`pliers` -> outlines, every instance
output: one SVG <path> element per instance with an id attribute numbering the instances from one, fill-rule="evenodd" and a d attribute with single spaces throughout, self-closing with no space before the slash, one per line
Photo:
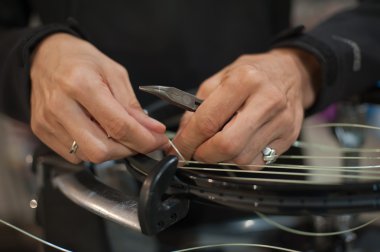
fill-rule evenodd
<path id="1" fill-rule="evenodd" d="M 200 104 L 204 101 L 191 94 L 181 90 L 174 87 L 162 86 L 139 86 L 139 89 L 145 92 L 155 95 L 164 100 L 178 107 L 185 109 L 185 110 L 195 112 L 196 110 L 200 105 Z"/>

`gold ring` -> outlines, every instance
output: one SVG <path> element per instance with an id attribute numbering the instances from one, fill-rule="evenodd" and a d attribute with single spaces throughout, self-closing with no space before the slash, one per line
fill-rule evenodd
<path id="1" fill-rule="evenodd" d="M 76 141 L 74 140 L 69 151 L 70 154 L 75 154 L 79 147 Z"/>

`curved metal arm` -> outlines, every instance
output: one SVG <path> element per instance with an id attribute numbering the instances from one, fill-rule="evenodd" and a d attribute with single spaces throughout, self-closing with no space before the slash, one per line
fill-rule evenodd
<path id="1" fill-rule="evenodd" d="M 173 156 L 167 156 L 153 167 L 146 177 L 140 192 L 140 196 L 136 197 L 125 194 L 104 184 L 87 170 L 82 170 L 78 172 L 58 175 L 52 179 L 53 184 L 68 198 L 80 206 L 102 217 L 133 229 L 148 235 L 154 235 L 172 225 L 187 215 L 189 208 L 189 200 L 168 195 L 163 197 L 173 181 L 178 161 L 177 157 Z"/>
<path id="2" fill-rule="evenodd" d="M 141 232 L 141 229 L 138 217 L 138 200 L 134 197 L 126 195 L 119 191 L 107 186 L 96 179 L 89 171 L 84 170 L 79 172 L 60 175 L 53 179 L 53 184 L 57 186 L 64 195 L 80 206 L 98 215 L 107 219 Z"/>

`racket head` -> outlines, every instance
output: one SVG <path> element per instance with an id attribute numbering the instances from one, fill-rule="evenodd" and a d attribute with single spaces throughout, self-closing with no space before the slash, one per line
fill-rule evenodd
<path id="1" fill-rule="evenodd" d="M 211 204 L 216 204 L 247 211 L 261 211 L 266 213 L 295 215 L 306 214 L 318 215 L 358 213 L 380 210 L 380 180 L 373 179 L 364 181 L 352 179 L 330 183 L 325 181 L 319 182 L 310 181 L 309 171 L 303 171 L 304 175 L 293 177 L 281 174 L 240 173 L 241 168 L 219 165 L 212 165 L 206 164 L 206 168 L 214 168 L 216 169 L 201 170 L 187 169 L 187 167 L 179 167 L 173 179 L 173 184 L 170 188 L 168 193 L 201 201 Z M 176 131 L 183 111 L 160 101 L 146 108 L 148 114 L 164 123 L 169 130 Z M 126 159 L 127 168 L 139 181 L 143 181 L 150 170 L 158 162 L 148 156 L 139 154 Z M 274 172 L 274 168 L 266 167 L 262 171 Z M 205 165 L 190 165 L 199 169 Z"/>

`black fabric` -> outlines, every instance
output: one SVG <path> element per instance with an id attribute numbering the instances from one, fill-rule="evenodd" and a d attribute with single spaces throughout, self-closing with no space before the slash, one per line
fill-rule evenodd
<path id="1" fill-rule="evenodd" d="M 290 47 L 300 48 L 309 52 L 313 54 L 317 59 L 321 65 L 322 76 L 321 80 L 324 85 L 333 85 L 335 81 L 337 72 L 337 66 L 338 64 L 337 59 L 334 53 L 330 47 L 324 43 L 321 42 L 308 34 L 304 34 L 305 27 L 303 25 L 290 29 L 288 29 L 280 33 L 273 42 L 274 45 L 273 48 Z"/>
<path id="2" fill-rule="evenodd" d="M 307 33 L 303 34 L 299 28 L 295 29 L 291 32 L 284 34 L 274 42 L 274 47 L 294 47 L 303 49 L 315 55 L 321 64 L 322 68 L 323 81 L 321 89 L 316 102 L 306 113 L 311 114 L 320 111 L 333 102 L 356 95 L 364 94 L 372 91 L 380 77 L 379 69 L 380 65 L 380 1 L 361 1 L 358 7 L 335 15 Z"/>
<path id="3" fill-rule="evenodd" d="M 148 0 L 135 1 L 115 0 L 110 1 L 94 0 L 57 0 L 53 1 L 43 0 L 5 0 L 0 3 L 0 110 L 21 121 L 28 122 L 30 115 L 29 97 L 30 93 L 29 74 L 29 59 L 18 56 L 31 51 L 41 39 L 54 32 L 66 32 L 77 34 L 67 23 L 67 19 L 76 20 L 81 31 L 86 34 L 86 38 L 106 54 L 125 66 L 128 70 L 133 84 L 154 84 L 171 85 L 186 89 L 197 86 L 205 79 L 233 61 L 242 54 L 260 52 L 264 51 L 274 35 L 289 26 L 290 1 L 276 0 L 269 1 L 265 0 L 256 1 L 246 0 L 233 1 L 223 0 L 199 1 L 173 0 L 158 1 Z M 27 28 L 30 14 L 38 16 L 43 24 L 37 28 Z M 152 97 L 135 90 L 144 106 L 153 101 Z M 26 43 L 31 40 L 35 43 Z"/>
<path id="4" fill-rule="evenodd" d="M 30 115 L 30 79 L 29 75 L 30 67 L 30 58 L 33 50 L 39 42 L 47 36 L 54 33 L 63 32 L 78 36 L 83 36 L 75 25 L 74 21 L 70 19 L 61 23 L 51 23 L 43 26 L 32 28 L 27 27 L 29 15 L 29 6 L 19 1 L 5 0 L 0 3 L 0 21 L 3 23 L 0 23 L 0 111 L 4 112 L 14 118 L 21 121 L 28 122 Z"/>
<path id="5" fill-rule="evenodd" d="M 203 80 L 234 60 L 242 54 L 266 51 L 274 35 L 289 26 L 290 1 L 254 1 L 244 0 L 231 2 L 227 0 L 198 1 L 170 0 L 156 2 L 152 0 L 133 1 L 69 0 L 2 0 L 0 4 L 0 110 L 5 113 L 21 121 L 28 122 L 30 115 L 29 95 L 30 97 L 29 62 L 30 53 L 40 40 L 52 33 L 59 32 L 66 32 L 78 35 L 78 31 L 67 20 L 77 20 L 81 30 L 87 35 L 87 39 L 112 58 L 124 65 L 129 70 L 133 84 L 156 84 L 171 85 L 186 89 L 198 86 Z M 305 34 L 295 33 L 276 40 L 275 46 L 285 47 L 290 46 L 301 48 L 314 54 L 322 64 L 324 82 L 316 104 L 307 112 L 312 113 L 322 109 L 331 103 L 349 96 L 367 91 L 380 78 L 376 70 L 379 65 L 380 51 L 380 9 L 378 1 L 361 1 L 357 8 L 338 14 Z M 31 14 L 37 15 L 42 21 L 42 26 L 35 28 L 28 28 L 29 19 Z M 353 46 L 359 48 L 360 66 L 359 70 L 353 70 Z M 150 103 L 151 96 L 135 91 L 144 106 Z"/>

